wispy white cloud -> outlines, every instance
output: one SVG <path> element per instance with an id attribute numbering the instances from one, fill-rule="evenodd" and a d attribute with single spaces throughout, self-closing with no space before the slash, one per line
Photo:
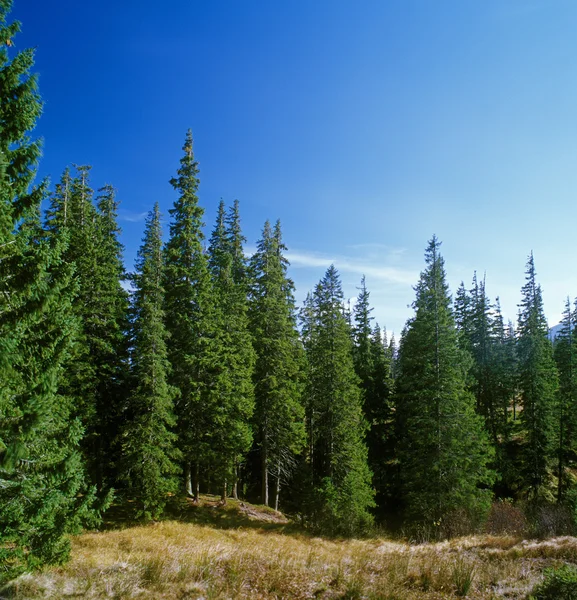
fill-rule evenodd
<path id="1" fill-rule="evenodd" d="M 356 274 L 360 276 L 365 275 L 368 277 L 378 279 L 392 283 L 407 285 L 411 285 L 415 284 L 419 276 L 418 272 L 411 269 L 405 269 L 391 266 L 374 261 L 370 261 L 342 256 L 329 256 L 311 253 L 289 251 L 286 256 L 293 268 L 327 268 L 332 264 L 342 272 Z"/>
<path id="2" fill-rule="evenodd" d="M 119 221 L 134 222 L 139 222 L 144 220 L 148 214 L 148 210 L 140 213 L 124 210 L 120 210 L 118 217 Z"/>
<path id="3" fill-rule="evenodd" d="M 354 251 L 371 252 L 378 252 L 387 256 L 400 256 L 406 252 L 406 248 L 401 248 L 393 247 L 389 245 L 381 243 L 362 243 L 358 244 L 350 244 L 345 247 Z"/>

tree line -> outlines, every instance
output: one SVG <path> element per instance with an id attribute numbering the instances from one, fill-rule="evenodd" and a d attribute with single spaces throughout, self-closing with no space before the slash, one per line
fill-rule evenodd
<path id="1" fill-rule="evenodd" d="M 201 492 L 240 497 L 286 510 L 308 527 L 343 536 L 367 532 L 375 522 L 394 528 L 402 524 L 446 533 L 457 514 L 474 528 L 484 521 L 494 498 L 575 507 L 577 446 L 575 311 L 568 299 L 560 333 L 554 345 L 549 338 L 533 257 L 528 259 L 517 324 L 505 323 L 498 302 L 488 300 L 484 279 L 460 286 L 452 303 L 438 240 L 434 235 L 425 250 L 425 266 L 415 287 L 414 315 L 407 322 L 398 345 L 371 317 L 370 295 L 363 277 L 353 310 L 346 307 L 338 272 L 332 265 L 299 308 L 296 304 L 280 223 L 265 223 L 254 255 L 246 257 L 239 204 L 219 205 L 216 222 L 207 240 L 198 195 L 199 173 L 190 130 L 186 135 L 180 164 L 170 182 L 177 198 L 169 212 L 168 239 L 163 240 L 159 204 L 149 213 L 133 273 L 125 272 L 118 220 L 118 203 L 113 186 L 91 190 L 89 165 L 67 168 L 51 192 L 47 181 L 34 182 L 41 147 L 29 136 L 42 110 L 30 49 L 9 55 L 20 24 L 7 22 L 11 0 L 0 0 L 0 239 L 0 581 L 39 564 L 64 562 L 69 554 L 68 533 L 96 526 L 113 499 L 130 499 L 137 519 L 159 519 L 174 495 L 185 494 L 197 502 Z"/>

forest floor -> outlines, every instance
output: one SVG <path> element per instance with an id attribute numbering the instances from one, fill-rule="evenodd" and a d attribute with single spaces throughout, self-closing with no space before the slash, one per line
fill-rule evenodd
<path id="1" fill-rule="evenodd" d="M 287 598 L 350 599 L 434 599 L 463 597 L 484 599 L 501 598 L 525 598 L 536 583 L 541 580 L 544 568 L 577 562 L 577 537 L 560 537 L 543 540 L 524 540 L 518 537 L 496 536 L 473 536 L 436 543 L 412 544 L 380 538 L 342 540 L 314 537 L 300 530 L 282 515 L 270 509 L 232 500 L 222 507 L 216 497 L 205 496 L 198 507 L 185 499 L 176 503 L 175 519 L 137 526 L 130 523 L 118 508 L 102 532 L 86 533 L 72 538 L 72 560 L 65 566 L 22 576 L 0 592 L 0 597 L 32 600 L 41 598 L 192 599 L 282 599 Z"/>

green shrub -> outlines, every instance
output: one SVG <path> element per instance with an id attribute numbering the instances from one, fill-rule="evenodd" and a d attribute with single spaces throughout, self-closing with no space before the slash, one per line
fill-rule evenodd
<path id="1" fill-rule="evenodd" d="M 545 569 L 545 580 L 536 586 L 530 596 L 531 600 L 577 600 L 577 567 L 570 565 L 565 565 L 557 569 Z"/>

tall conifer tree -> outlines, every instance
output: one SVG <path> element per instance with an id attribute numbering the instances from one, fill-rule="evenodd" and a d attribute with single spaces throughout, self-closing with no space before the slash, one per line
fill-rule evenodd
<path id="1" fill-rule="evenodd" d="M 83 519 L 91 517 L 90 505 L 94 496 L 84 486 L 84 476 L 78 446 L 82 433 L 81 425 L 72 418 L 70 399 L 58 394 L 58 386 L 78 326 L 69 308 L 74 290 L 71 268 L 62 260 L 66 240 L 50 240 L 40 225 L 40 206 L 46 195 L 46 182 L 31 188 L 40 154 L 40 145 L 27 137 L 41 112 L 41 102 L 37 90 L 35 77 L 28 74 L 33 62 L 33 50 L 20 51 L 11 61 L 4 43 L 0 49 L 0 157 L 3 164 L 0 179 L 0 572 L 0 583 L 22 571 L 46 563 L 58 563 L 65 560 L 69 551 L 68 533 L 77 531 Z M 0 40 L 12 40 L 21 27 L 19 23 L 6 24 L 12 1 L 0 0 Z"/>
<path id="2" fill-rule="evenodd" d="M 138 501 L 138 514 L 146 519 L 160 517 L 167 500 L 167 493 L 177 491 L 177 462 L 180 457 L 176 444 L 174 406 L 175 389 L 168 384 L 167 335 L 164 322 L 163 266 L 160 213 L 158 203 L 148 217 L 142 246 L 139 251 L 133 278 L 134 290 L 132 298 L 132 339 L 131 364 L 134 387 L 128 399 L 127 418 L 122 434 L 122 475 L 129 485 L 129 491 Z"/>
<path id="3" fill-rule="evenodd" d="M 312 484 L 315 495 L 315 504 L 312 516 L 313 521 L 333 532 L 340 531 L 351 533 L 363 529 L 372 521 L 368 509 L 374 505 L 374 492 L 371 486 L 371 474 L 367 461 L 367 449 L 364 443 L 364 437 L 367 425 L 362 413 L 362 401 L 359 380 L 354 371 L 353 352 L 350 331 L 344 312 L 342 289 L 337 271 L 331 266 L 310 297 L 303 324 L 305 345 L 308 361 L 308 377 L 306 392 L 308 431 Z"/>
<path id="4" fill-rule="evenodd" d="M 371 323 L 373 318 L 369 315 L 372 311 L 369 302 L 369 293 L 363 276 L 358 297 L 354 306 L 353 347 L 353 354 L 356 373 L 359 378 L 362 393 L 363 413 L 368 426 L 366 438 L 369 466 L 372 472 L 380 509 L 384 508 L 385 498 L 389 493 L 392 476 L 388 464 L 392 459 L 392 439 L 390 394 L 392 385 L 389 351 L 378 324 L 373 330 Z"/>
<path id="5" fill-rule="evenodd" d="M 541 288 L 537 283 L 533 256 L 532 252 L 528 259 L 526 271 L 526 282 L 522 289 L 522 300 L 520 305 L 518 328 L 519 390 L 523 409 L 520 416 L 525 436 L 522 452 L 522 461 L 521 470 L 523 490 L 531 500 L 547 498 L 555 449 L 554 444 L 555 432 L 554 417 L 556 397 L 558 389 L 558 375 L 552 352 L 552 346 L 548 336 L 548 328 L 543 309 Z"/>
<path id="6" fill-rule="evenodd" d="M 445 280 L 444 261 L 439 252 L 440 242 L 433 236 L 425 252 L 426 266 L 416 287 L 415 314 L 408 322 L 401 343 L 396 384 L 396 408 L 400 438 L 399 457 L 407 519 L 432 527 L 444 529 L 444 519 L 453 511 L 465 510 L 475 519 L 482 517 L 489 506 L 491 491 L 483 488 L 492 482 L 491 474 L 487 467 L 491 454 L 481 418 L 475 414 L 474 397 L 466 390 L 466 378 L 471 359 L 459 346 L 448 288 Z"/>
<path id="7" fill-rule="evenodd" d="M 232 482 L 235 491 L 239 464 L 250 447 L 252 440 L 250 422 L 254 409 L 254 390 L 252 380 L 255 357 L 248 325 L 246 272 L 239 212 L 237 201 L 227 217 L 222 201 L 218 213 L 216 226 L 210 240 L 209 251 L 209 265 L 212 271 L 215 296 L 214 314 L 217 321 L 215 336 L 219 358 L 214 374 L 213 394 L 219 413 L 212 430 L 213 442 L 213 470 L 222 479 L 222 500 L 226 500 L 228 483 Z"/>
<path id="8" fill-rule="evenodd" d="M 192 132 L 188 130 L 183 148 L 183 154 L 177 174 L 170 182 L 179 195 L 171 211 L 170 236 L 164 251 L 165 268 L 164 274 L 166 326 L 170 335 L 169 358 L 172 367 L 171 382 L 179 391 L 176 408 L 180 449 L 183 455 L 186 490 L 198 499 L 201 469 L 209 465 L 212 452 L 213 420 L 218 414 L 211 391 L 220 356 L 215 330 L 216 322 L 214 297 L 207 257 L 203 249 L 202 218 L 205 210 L 198 204 L 198 164 L 194 158 Z"/>
<path id="9" fill-rule="evenodd" d="M 567 494 L 570 480 L 567 469 L 575 464 L 577 456 L 577 442 L 575 438 L 577 431 L 577 342 L 575 327 L 576 316 L 569 298 L 567 299 L 561 323 L 562 326 L 554 343 L 554 357 L 557 365 L 559 376 L 559 394 L 556 415 L 557 439 L 557 475 L 558 479 L 557 496 L 557 502 L 563 501 Z"/>
<path id="10" fill-rule="evenodd" d="M 273 476 L 276 482 L 274 498 L 275 506 L 278 510 L 281 481 L 288 481 L 291 474 L 295 455 L 301 452 L 305 441 L 304 420 L 304 411 L 301 401 L 304 353 L 297 333 L 294 299 L 294 286 L 287 274 L 288 262 L 284 256 L 286 249 L 282 239 L 279 221 L 273 230 L 267 220 L 250 265 L 252 282 L 249 309 L 251 328 L 256 356 L 254 377 L 256 408 L 254 417 L 256 445 L 260 456 L 261 501 L 266 505 L 270 504 L 269 477 Z"/>
<path id="11" fill-rule="evenodd" d="M 79 289 L 72 308 L 80 320 L 81 328 L 73 359 L 69 364 L 62 392 L 76 398 L 76 410 L 84 425 L 86 434 L 83 440 L 83 448 L 90 475 L 99 490 L 103 491 L 114 485 L 115 468 L 118 452 L 113 444 L 119 433 L 118 425 L 122 402 L 126 392 L 125 376 L 128 368 L 127 337 L 128 294 L 121 285 L 125 278 L 117 217 L 118 205 L 113 187 L 107 186 L 101 189 L 95 205 L 89 178 L 91 166 L 76 166 L 76 177 L 71 177 L 69 169 L 65 171 L 52 197 L 46 217 L 46 225 L 54 239 L 64 235 L 69 241 L 64 258 L 74 266 Z"/>

